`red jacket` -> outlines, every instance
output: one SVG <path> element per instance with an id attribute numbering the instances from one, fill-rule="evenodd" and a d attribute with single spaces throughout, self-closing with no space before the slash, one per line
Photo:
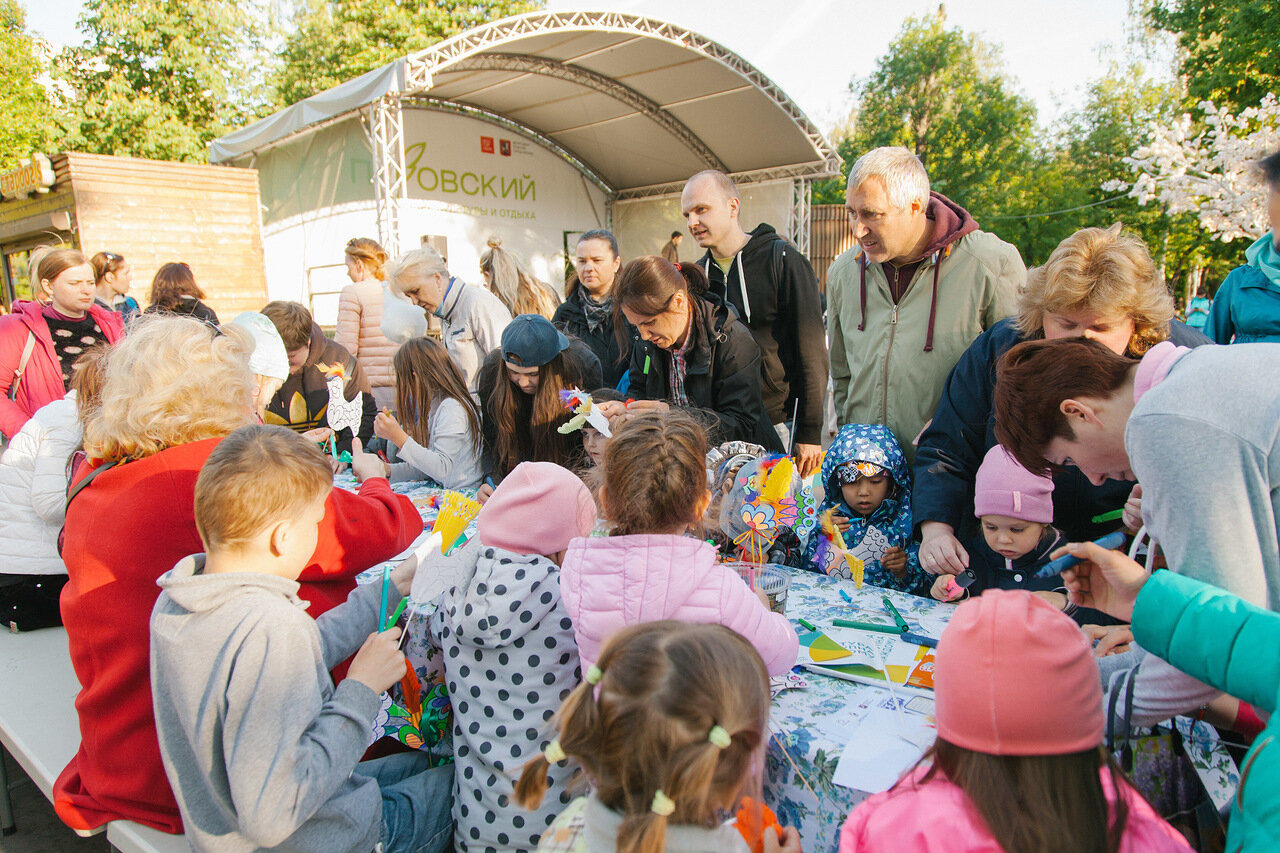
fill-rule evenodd
<path id="1" fill-rule="evenodd" d="M 199 469 L 220 439 L 210 439 L 175 447 L 103 472 L 73 500 L 67 513 L 63 556 L 70 576 L 60 599 L 73 665 L 81 686 L 76 702 L 81 732 L 81 748 L 54 784 L 55 807 L 62 820 L 74 829 L 91 829 L 121 817 L 174 833 L 183 831 L 178 807 L 163 769 L 153 715 L 149 671 L 149 618 L 160 591 L 155 580 L 183 557 L 203 550 L 193 518 L 194 485 Z M 358 495 L 338 488 L 331 493 L 311 564 L 302 572 L 300 596 L 310 602 L 313 617 L 345 600 L 357 573 L 404 550 L 423 529 L 420 514 L 409 499 L 393 494 L 385 478 L 365 481 Z"/>
<path id="2" fill-rule="evenodd" d="M 12 439 L 34 412 L 48 403 L 65 396 L 61 365 L 54 348 L 51 334 L 39 303 L 27 301 L 15 303 L 12 314 L 0 318 L 0 431 Z M 123 336 L 123 321 L 120 314 L 95 304 L 88 309 L 109 342 L 114 343 Z M 8 399 L 8 393 L 19 365 L 29 332 L 35 332 L 36 340 L 15 400 Z"/>

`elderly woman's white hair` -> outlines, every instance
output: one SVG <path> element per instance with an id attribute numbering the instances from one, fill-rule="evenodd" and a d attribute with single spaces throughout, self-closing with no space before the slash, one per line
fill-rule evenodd
<path id="1" fill-rule="evenodd" d="M 434 248 L 427 246 L 404 253 L 385 267 L 386 280 L 394 292 L 403 293 L 406 280 L 419 280 L 438 273 L 448 278 L 449 271 L 445 260 Z"/>
<path id="2" fill-rule="evenodd" d="M 860 156 L 851 167 L 846 190 L 851 193 L 871 178 L 879 179 L 884 187 L 889 203 L 897 210 L 904 210 L 917 199 L 927 206 L 930 193 L 930 181 L 927 173 L 919 158 L 904 146 L 886 146 L 873 149 Z"/>

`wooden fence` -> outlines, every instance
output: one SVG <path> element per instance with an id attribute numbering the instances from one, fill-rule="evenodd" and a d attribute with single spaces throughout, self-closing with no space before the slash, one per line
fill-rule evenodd
<path id="1" fill-rule="evenodd" d="M 820 288 L 825 294 L 827 272 L 830 265 L 838 256 L 852 247 L 855 242 L 851 229 L 848 215 L 843 205 L 833 204 L 811 206 L 809 260 L 818 278 Z"/>

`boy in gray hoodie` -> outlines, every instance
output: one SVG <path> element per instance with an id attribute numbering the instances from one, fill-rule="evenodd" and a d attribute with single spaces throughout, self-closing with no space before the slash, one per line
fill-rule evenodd
<path id="1" fill-rule="evenodd" d="M 565 764 L 551 765 L 549 794 L 537 810 L 526 811 L 514 803 L 513 786 L 526 762 L 544 750 L 554 735 L 548 721 L 581 679 L 574 633 L 560 593 L 560 563 L 571 539 L 588 535 L 595 524 L 596 506 L 589 490 L 575 474 L 550 462 L 523 462 L 493 491 L 476 518 L 476 538 L 456 555 L 466 562 L 464 578 L 443 595 L 430 624 L 431 642 L 442 650 L 447 684 L 453 707 L 456 791 L 454 795 L 455 849 L 459 851 L 527 851 L 536 848 L 541 835 L 571 799 L 567 786 L 573 771 Z"/>
<path id="2" fill-rule="evenodd" d="M 297 578 L 314 551 L 332 476 L 328 462 L 315 446 L 282 426 L 249 426 L 234 431 L 208 456 L 195 485 L 195 520 L 207 553 L 187 557 L 157 581 L 162 589 L 151 618 L 151 678 L 156 722 L 165 769 L 179 804 L 189 843 L 198 851 L 399 851 L 443 851 L 450 841 L 451 767 L 429 769 L 425 753 L 412 753 L 361 763 L 382 693 L 406 673 L 397 627 L 378 633 L 382 592 L 380 583 L 356 588 L 345 603 L 312 620 L 298 596 Z M 393 572 L 386 607 L 393 610 L 410 586 L 417 562 L 411 558 Z M 328 670 L 355 653 L 346 678 L 335 687 Z"/>

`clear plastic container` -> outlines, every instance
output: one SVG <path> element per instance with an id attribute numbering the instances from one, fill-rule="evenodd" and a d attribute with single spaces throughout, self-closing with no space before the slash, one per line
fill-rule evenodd
<path id="1" fill-rule="evenodd" d="M 787 567 L 774 564 L 758 564 L 734 561 L 724 563 L 726 567 L 736 572 L 740 578 L 754 590 L 762 591 L 768 599 L 770 611 L 785 615 L 787 597 L 791 583 L 791 570 Z"/>

